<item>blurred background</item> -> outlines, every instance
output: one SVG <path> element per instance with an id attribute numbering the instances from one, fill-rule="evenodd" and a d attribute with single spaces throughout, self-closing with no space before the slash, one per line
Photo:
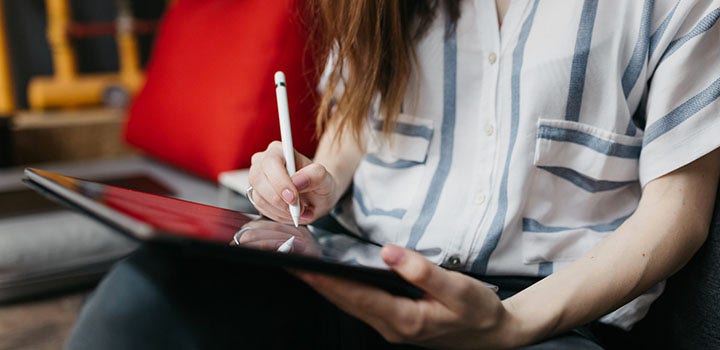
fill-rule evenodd
<path id="1" fill-rule="evenodd" d="M 78 213 L 67 210 L 25 187 L 22 181 L 27 166 L 124 187 L 247 212 L 254 210 L 244 197 L 251 155 L 280 138 L 272 74 L 279 69 L 286 72 L 295 148 L 311 157 L 315 149 L 314 119 L 320 68 L 308 46 L 309 33 L 302 0 L 0 0 L 0 349 L 58 349 L 64 346 L 84 300 L 115 262 L 133 252 L 138 244 Z"/>
<path id="2" fill-rule="evenodd" d="M 48 168 L 68 166 L 71 173 L 79 164 L 107 168 L 96 161 L 126 157 L 138 153 L 123 142 L 121 136 L 130 100 L 142 82 L 142 70 L 149 57 L 158 21 L 167 5 L 165 0 L 122 1 L 97 0 L 45 1 L 41 0 L 0 0 L 0 349 L 61 349 L 82 302 L 92 286 L 112 262 L 132 249 L 132 243 L 108 235 L 103 228 L 73 213 L 64 211 L 23 188 L 19 181 L 22 166 L 46 163 Z M 84 249 L 68 248 L 82 240 Z M 120 77 L 124 67 L 126 78 Z M 69 259 L 82 262 L 68 263 Z"/>
<path id="3" fill-rule="evenodd" d="M 132 253 L 139 245 L 82 215 L 56 205 L 22 185 L 24 167 L 30 166 L 82 178 L 252 213 L 253 209 L 244 197 L 250 156 L 279 138 L 273 75 L 279 69 L 286 74 L 294 145 L 299 152 L 311 157 L 316 145 L 314 119 L 318 98 L 316 87 L 324 63 L 314 53 L 304 0 L 0 0 L 0 349 L 62 349 L 83 304 L 93 288 L 117 261 Z M 645 325 L 635 328 L 648 334 L 660 345 L 667 338 L 698 344 L 687 348 L 707 348 L 707 342 L 717 339 L 717 320 L 717 280 L 720 235 L 712 233 L 707 244 L 679 276 L 671 279 L 662 300 L 656 303 Z M 673 328 L 659 337 L 656 330 Z M 713 233 L 720 232 L 717 220 Z M 698 296 L 696 290 L 708 292 Z"/>
<path id="4" fill-rule="evenodd" d="M 87 89 L 87 79 L 102 80 L 101 75 L 120 74 L 121 59 L 134 62 L 124 62 L 125 65 L 137 65 L 140 70 L 148 60 L 157 22 L 167 5 L 164 0 L 131 1 L 101 0 L 76 0 L 49 2 L 57 3 L 54 16 L 50 16 L 45 0 L 6 0 L 1 2 L 3 9 L 5 45 L 3 52 L 10 75 L 0 77 L 11 90 L 0 95 L 3 135 L 2 155 L 0 163 L 5 166 L 50 161 L 109 157 L 129 152 L 119 139 L 122 123 L 123 109 L 128 104 L 121 94 L 137 92 L 138 86 L 117 93 L 113 102 L 112 89 L 122 85 L 107 79 L 103 89 Z M 147 26 L 137 33 L 129 33 L 136 46 L 121 56 L 116 25 L 121 15 L 135 18 Z M 75 65 L 71 72 L 59 72 L 58 74 L 72 75 L 76 82 L 52 85 L 54 66 Z M 51 29 L 58 32 L 64 29 L 67 33 L 64 40 L 71 57 L 66 54 Z M 74 105 L 89 107 L 90 111 L 76 109 L 70 114 L 66 108 Z M 54 18 L 60 28 L 49 26 L 48 18 Z M 68 87 L 81 90 L 82 97 L 69 91 Z M 92 118 L 77 119 L 79 114 L 93 114 Z M 53 51 L 49 39 L 53 34 L 55 39 Z M 28 92 L 35 87 L 35 97 Z M 130 76 L 136 72 L 126 72 Z M 95 95 L 100 93 L 100 101 Z M 86 147 L 91 143 L 96 147 Z"/>

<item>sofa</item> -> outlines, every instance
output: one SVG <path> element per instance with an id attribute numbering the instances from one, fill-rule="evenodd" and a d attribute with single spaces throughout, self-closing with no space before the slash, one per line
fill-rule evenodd
<path id="1" fill-rule="evenodd" d="M 0 217 L 0 302 L 7 302 L 71 288 L 90 286 L 99 280 L 112 264 L 132 251 L 137 247 L 137 243 L 113 232 L 108 228 L 80 214 L 69 210 L 56 209 L 47 211 Z M 55 171 L 80 178 L 99 179 L 143 174 L 160 183 L 172 191 L 174 197 L 214 205 L 228 206 L 227 196 L 222 197 L 216 184 L 150 159 L 136 155 L 117 159 L 38 164 L 32 166 L 41 169 Z M 25 187 L 21 181 L 24 176 L 22 167 L 0 170 L 0 192 L 11 192 L 21 190 Z M 221 197 L 226 199 L 224 204 L 220 202 Z"/>

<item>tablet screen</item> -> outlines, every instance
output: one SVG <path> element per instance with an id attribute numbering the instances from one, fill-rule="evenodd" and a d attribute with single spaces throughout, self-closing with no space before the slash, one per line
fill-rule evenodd
<path id="1" fill-rule="evenodd" d="M 331 232 L 318 227 L 293 226 L 262 219 L 255 219 L 242 213 L 225 209 L 79 179 L 37 169 L 28 169 L 27 174 L 31 180 L 96 216 L 112 223 L 122 231 L 138 238 L 147 240 L 168 239 L 194 239 L 226 246 L 236 244 L 243 247 L 275 252 L 292 237 L 294 237 L 288 254 L 304 255 L 338 263 L 388 269 L 380 257 L 380 246 L 347 234 Z"/>

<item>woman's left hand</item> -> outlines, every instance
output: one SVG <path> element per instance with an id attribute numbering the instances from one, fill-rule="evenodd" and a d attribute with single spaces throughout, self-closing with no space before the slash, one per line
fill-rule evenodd
<path id="1" fill-rule="evenodd" d="M 372 326 L 387 340 L 394 343 L 411 343 L 424 346 L 444 348 L 507 348 L 512 342 L 512 317 L 494 292 L 477 280 L 457 272 L 447 270 L 435 265 L 417 253 L 394 245 L 386 245 L 382 251 L 383 260 L 395 271 L 406 280 L 424 290 L 426 294 L 423 298 L 415 300 L 390 294 L 383 290 L 352 281 L 306 272 L 295 272 L 299 277 L 340 308 Z"/>

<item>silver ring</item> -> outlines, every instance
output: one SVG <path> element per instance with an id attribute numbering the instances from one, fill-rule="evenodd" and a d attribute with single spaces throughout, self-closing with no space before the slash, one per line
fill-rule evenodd
<path id="1" fill-rule="evenodd" d="M 253 186 L 249 186 L 245 191 L 245 195 L 246 197 L 255 208 L 256 206 L 256 205 L 252 198 L 253 188 Z"/>
<path id="2" fill-rule="evenodd" d="M 243 233 L 244 233 L 252 229 L 252 227 L 247 226 L 242 228 L 237 232 L 236 232 L 233 238 L 233 243 L 236 245 L 240 245 L 240 243 L 239 241 Z"/>

